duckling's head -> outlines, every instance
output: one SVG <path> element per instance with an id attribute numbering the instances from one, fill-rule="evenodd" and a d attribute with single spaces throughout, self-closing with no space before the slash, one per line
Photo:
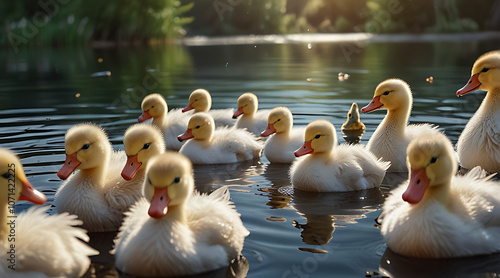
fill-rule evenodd
<path id="1" fill-rule="evenodd" d="M 429 188 L 434 187 L 449 185 L 452 177 L 455 174 L 458 164 L 455 158 L 452 144 L 444 134 L 439 133 L 437 134 L 428 134 L 419 136 L 411 141 L 407 149 L 407 160 L 410 176 L 410 181 L 407 189 L 403 195 L 403 199 L 411 204 L 415 204 L 420 202 Z"/>
<path id="2" fill-rule="evenodd" d="M 166 215 L 169 210 L 182 205 L 192 193 L 194 188 L 194 183 L 192 165 L 189 159 L 183 155 L 175 152 L 169 151 L 156 156 L 151 159 L 147 166 L 146 173 L 146 178 L 144 184 L 144 196 L 150 203 L 150 207 L 148 213 L 151 217 L 160 218 Z"/>
<path id="3" fill-rule="evenodd" d="M 471 73 L 471 77 L 465 86 L 456 92 L 457 96 L 461 96 L 473 91 L 478 90 L 482 90 L 491 91 L 495 89 L 500 87 L 500 51 L 492 51 L 484 54 L 477 59 L 474 64 Z"/>
<path id="4" fill-rule="evenodd" d="M 261 133 L 261 136 L 266 137 L 274 133 L 281 133 L 290 131 L 293 125 L 293 117 L 291 111 L 286 107 L 275 107 L 270 113 L 268 117 L 268 125 L 266 130 Z"/>
<path id="5" fill-rule="evenodd" d="M 168 106 L 164 98 L 159 94 L 155 93 L 156 94 L 151 94 L 145 97 L 142 102 L 141 107 L 143 112 L 142 114 L 138 119 L 139 122 L 142 122 L 148 119 L 163 116 L 168 110 Z"/>
<path id="6" fill-rule="evenodd" d="M 201 112 L 206 112 L 210 110 L 212 103 L 212 99 L 210 94 L 207 90 L 203 89 L 198 89 L 194 91 L 190 94 L 189 100 L 189 104 L 181 111 L 184 112 L 194 109 L 196 113 Z"/>
<path id="7" fill-rule="evenodd" d="M 127 162 L 121 174 L 125 180 L 131 180 L 140 168 L 144 168 L 147 163 L 152 157 L 165 151 L 165 145 L 162 132 L 155 125 L 141 124 L 135 124 L 128 128 L 125 133 L 123 142 L 124 142 L 125 151 L 128 157 Z"/>
<path id="8" fill-rule="evenodd" d="M 193 138 L 196 140 L 211 140 L 213 133 L 215 129 L 215 123 L 213 118 L 210 114 L 206 113 L 198 113 L 193 115 L 190 119 L 188 123 L 188 128 L 184 134 L 178 136 L 178 140 L 182 142 L 182 141 Z"/>
<path id="9" fill-rule="evenodd" d="M 243 94 L 239 97 L 237 102 L 238 108 L 235 112 L 233 116 L 233 120 L 234 119 L 243 114 L 246 115 L 250 115 L 250 116 L 256 113 L 258 109 L 258 99 L 256 95 L 248 92 Z"/>
<path id="10" fill-rule="evenodd" d="M 379 84 L 375 89 L 374 96 L 371 102 L 367 105 L 361 109 L 363 113 L 368 113 L 379 109 L 396 110 L 403 107 L 407 109 L 411 108 L 412 102 L 412 94 L 409 85 L 404 81 L 400 79 L 388 79 Z"/>
<path id="11" fill-rule="evenodd" d="M 337 144 L 337 137 L 335 128 L 331 122 L 324 120 L 315 120 L 309 124 L 306 128 L 305 133 L 305 142 L 303 146 L 294 152 L 295 156 L 300 156 L 308 154 L 312 154 L 329 153 L 333 150 L 333 146 Z"/>
<path id="12" fill-rule="evenodd" d="M 109 155 L 112 150 L 111 145 L 105 132 L 101 127 L 93 124 L 78 124 L 67 131 L 65 138 L 65 145 L 66 159 L 64 164 L 57 174 L 59 178 L 66 179 L 78 166 L 78 169 L 90 169 L 99 167 L 109 159 Z"/>
<path id="13" fill-rule="evenodd" d="M 0 147 L 0 197 L 4 204 L 5 205 L 14 201 L 23 200 L 31 202 L 35 204 L 44 204 L 47 200 L 45 195 L 34 188 L 29 182 L 24 172 L 22 164 L 16 155 L 9 150 Z"/>

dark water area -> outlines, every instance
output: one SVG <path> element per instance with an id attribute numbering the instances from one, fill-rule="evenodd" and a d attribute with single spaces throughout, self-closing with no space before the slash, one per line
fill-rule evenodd
<path id="1" fill-rule="evenodd" d="M 123 134 L 128 126 L 137 122 L 142 98 L 149 93 L 162 93 L 171 109 L 185 107 L 192 90 L 205 87 L 213 96 L 213 109 L 236 108 L 237 99 L 243 92 L 254 92 L 259 98 L 259 108 L 270 109 L 279 106 L 288 106 L 294 115 L 294 124 L 303 126 L 316 119 L 327 119 L 336 126 L 340 144 L 344 142 L 339 130 L 353 101 L 362 107 L 370 102 L 377 84 L 388 78 L 402 78 L 410 84 L 414 95 L 413 111 L 410 118 L 411 123 L 427 122 L 438 125 L 454 143 L 482 100 L 484 93 L 474 93 L 458 99 L 454 93 L 467 82 L 473 62 L 484 52 L 498 48 L 499 41 L 464 41 L 460 42 L 410 43 L 333 43 L 219 46 L 171 46 L 116 48 L 31 49 L 15 53 L 8 49 L 0 51 L 0 147 L 9 148 L 19 155 L 31 184 L 48 196 L 48 204 L 53 204 L 54 194 L 62 182 L 56 175 L 64 160 L 64 133 L 73 125 L 84 122 L 98 123 L 107 131 L 114 148 L 123 150 Z M 385 198 L 392 188 L 406 178 L 406 174 L 388 174 L 380 189 L 343 193 L 310 193 L 294 191 L 288 179 L 288 165 L 273 165 L 264 156 L 259 161 L 227 165 L 195 167 L 196 188 L 203 192 L 210 192 L 223 185 L 230 185 L 231 198 L 250 234 L 246 240 L 242 255 L 247 259 L 236 267 L 241 277 L 360 277 L 380 277 L 387 274 L 396 277 L 494 277 L 500 273 L 500 256 L 487 256 L 449 260 L 420 260 L 402 257 L 387 250 L 376 221 Z M 106 253 L 112 246 L 113 234 L 91 234 L 92 244 L 99 247 L 101 255 L 92 259 L 93 263 L 86 277 L 119 277 L 113 266 L 113 256 Z M 366 142 L 385 115 L 384 111 L 360 115 L 367 128 L 361 143 Z M 340 82 L 337 77 L 338 72 L 349 73 L 349 79 Z M 92 73 L 110 71 L 111 76 L 91 77 Z M 232 271 L 219 271 L 208 276 L 224 277 Z M 31 205 L 20 201 L 17 207 L 20 212 Z M 433 83 L 425 81 L 432 75 Z"/>

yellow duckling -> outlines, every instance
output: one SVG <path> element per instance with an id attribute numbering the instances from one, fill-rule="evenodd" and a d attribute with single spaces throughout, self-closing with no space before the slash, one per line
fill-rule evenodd
<path id="1" fill-rule="evenodd" d="M 367 145 L 367 149 L 377 156 L 385 161 L 391 161 L 390 171 L 402 172 L 407 171 L 406 162 L 406 149 L 410 141 L 418 135 L 440 133 L 435 127 L 429 124 L 408 125 L 413 99 L 412 93 L 408 84 L 404 81 L 400 79 L 388 79 L 379 84 L 375 90 L 373 100 L 366 106 L 362 108 L 362 113 L 368 113 L 380 109 L 387 109 L 387 115 L 374 132 Z"/>
<path id="2" fill-rule="evenodd" d="M 268 117 L 271 110 L 267 109 L 263 110 L 258 110 L 258 99 L 256 95 L 252 93 L 244 93 L 239 97 L 237 102 L 238 108 L 234 114 L 232 118 L 238 118 L 235 125 L 236 128 L 245 129 L 257 136 L 259 136 L 262 130 L 266 128 L 268 121 Z"/>
<path id="3" fill-rule="evenodd" d="M 142 188 L 145 172 L 147 162 L 154 156 L 165 152 L 165 145 L 161 131 L 156 127 L 152 125 L 136 124 L 129 127 L 124 134 L 124 141 L 125 152 L 127 155 L 127 161 L 120 175 L 126 180 L 134 180 L 138 188 Z"/>
<path id="4" fill-rule="evenodd" d="M 292 153 L 304 143 L 304 134 L 305 128 L 301 127 L 297 128 L 298 127 L 293 128 L 293 116 L 290 110 L 286 107 L 276 107 L 270 112 L 268 119 L 268 126 L 261 134 L 261 136 L 266 137 L 272 135 L 266 142 L 264 148 L 264 154 L 271 163 L 290 163 L 294 161 L 296 156 Z"/>
<path id="5" fill-rule="evenodd" d="M 290 178 L 294 188 L 305 191 L 324 192 L 352 191 L 378 187 L 384 178 L 386 169 L 391 165 L 387 162 L 383 162 L 375 157 L 365 146 L 357 145 L 337 144 L 337 138 L 334 126 L 329 122 L 325 120 L 315 120 L 306 127 L 305 134 L 305 142 L 303 146 L 294 152 L 296 156 L 305 156 L 295 160 L 290 167 Z"/>
<path id="6" fill-rule="evenodd" d="M 188 105 L 181 112 L 185 112 L 193 110 L 197 113 L 202 112 L 206 112 L 213 117 L 217 127 L 233 127 L 236 121 L 232 118 L 233 114 L 233 109 L 219 109 L 211 110 L 212 103 L 212 99 L 210 94 L 207 90 L 203 89 L 198 89 L 193 91 L 190 95 Z"/>
<path id="7" fill-rule="evenodd" d="M 140 186 L 133 182 L 125 181 L 120 174 L 125 165 L 127 158 L 123 151 L 113 151 L 112 147 L 104 130 L 98 126 L 91 124 L 79 124 L 69 129 L 66 134 L 65 141 L 66 161 L 57 174 L 61 179 L 66 180 L 57 191 L 55 197 L 55 205 L 58 213 L 67 212 L 77 215 L 79 219 L 83 221 L 83 227 L 91 232 L 116 231 L 120 227 L 124 212 L 142 196 Z M 71 175 L 75 170 L 79 170 L 75 174 Z"/>
<path id="8" fill-rule="evenodd" d="M 182 113 L 181 109 L 173 109 L 168 112 L 168 106 L 164 98 L 159 94 L 150 94 L 143 99 L 141 106 L 143 113 L 138 119 L 139 122 L 143 122 L 148 119 L 153 118 L 152 124 L 160 128 L 163 132 L 167 148 L 171 150 L 177 151 L 181 148 L 183 143 L 177 140 L 177 135 L 185 130 L 190 116 Z"/>
<path id="9" fill-rule="evenodd" d="M 500 252 L 500 198 L 498 194 L 500 187 L 500 183 L 484 177 L 483 171 L 478 166 L 464 176 L 455 176 L 457 165 L 452 144 L 445 135 L 438 133 L 418 136 L 408 146 L 407 155 L 409 179 L 391 192 L 390 196 L 386 200 L 383 207 L 381 232 L 389 248 L 396 253 L 406 256 L 428 258 L 438 258 L 459 257 Z"/>
<path id="10" fill-rule="evenodd" d="M 462 166 L 468 169 L 478 166 L 491 173 L 500 172 L 500 139 L 498 135 L 500 134 L 500 105 L 498 104 L 500 100 L 500 51 L 493 51 L 485 54 L 478 58 L 473 66 L 470 79 L 464 87 L 457 91 L 457 96 L 462 96 L 476 90 L 484 90 L 489 91 L 474 115 L 468 122 L 458 140 L 456 147 Z"/>
<path id="11" fill-rule="evenodd" d="M 228 266 L 231 261 L 239 256 L 243 247 L 245 237 L 249 234 L 229 198 L 229 192 L 226 187 L 222 187 L 208 195 L 194 192 L 194 182 L 192 165 L 188 158 L 178 153 L 169 152 L 156 156 L 148 163 L 144 185 L 144 193 L 146 200 L 140 201 L 128 212 L 115 242 L 115 249 L 116 267 L 124 273 L 141 276 L 179 276 L 206 272 Z"/>
<path id="12" fill-rule="evenodd" d="M 195 164 L 218 164 L 233 163 L 255 159 L 259 158 L 263 147 L 262 142 L 258 141 L 254 135 L 245 130 L 241 129 L 229 128 L 223 127 L 215 129 L 214 119 L 208 113 L 198 113 L 193 115 L 189 121 L 187 131 L 183 134 L 178 136 L 178 139 L 184 141 L 184 140 L 193 139 L 185 143 L 179 152 L 186 156 Z"/>
<path id="13" fill-rule="evenodd" d="M 84 243 L 90 240 L 84 229 L 74 227 L 82 224 L 82 221 L 76 219 L 76 216 L 65 213 L 57 215 L 50 215 L 46 213 L 49 207 L 33 207 L 18 215 L 14 215 L 14 201 L 23 200 L 38 204 L 44 204 L 47 196 L 33 188 L 27 179 L 20 161 L 11 151 L 0 148 L 0 251 L 3 255 L 0 265 L 0 277 L 81 277 L 87 270 L 90 264 L 89 256 L 95 255 L 99 253 Z"/>
<path id="14" fill-rule="evenodd" d="M 365 131 L 365 126 L 360 120 L 359 112 L 358 110 L 358 106 L 356 102 L 354 102 L 351 107 L 347 115 L 347 121 L 341 126 L 341 130 L 343 134 L 344 139 L 349 143 L 359 143 L 363 134 Z"/>

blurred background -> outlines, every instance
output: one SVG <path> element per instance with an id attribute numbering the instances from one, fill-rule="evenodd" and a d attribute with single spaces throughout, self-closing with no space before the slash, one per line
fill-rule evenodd
<path id="1" fill-rule="evenodd" d="M 17 46 L 30 45 L 67 45 L 117 43 L 136 44 L 166 42 L 185 36 L 214 36 L 256 34 L 323 33 L 352 32 L 391 33 L 450 33 L 498 30 L 500 26 L 500 0 L 481 0 L 477 1 L 461 0 L 296 0 L 206 0 L 194 1 L 180 0 L 109 1 L 91 0 L 18 0 L 0 2 L 0 12 L 3 27 L 0 44 Z"/>

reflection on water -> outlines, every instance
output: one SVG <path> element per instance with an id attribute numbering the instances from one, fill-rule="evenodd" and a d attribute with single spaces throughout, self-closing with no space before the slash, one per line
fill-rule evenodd
<path id="1" fill-rule="evenodd" d="M 478 256 L 470 258 L 436 259 L 423 259 L 407 257 L 396 254 L 387 248 L 380 261 L 380 271 L 385 275 L 392 277 L 409 277 L 407 278 L 417 277 L 498 277 L 494 274 L 490 275 L 483 275 L 487 272 L 494 273 L 500 273 L 500 254 L 492 255 Z"/>
<path id="2" fill-rule="evenodd" d="M 214 109 L 235 108 L 237 99 L 243 92 L 254 92 L 259 98 L 259 108 L 270 109 L 282 105 L 289 107 L 294 115 L 294 125 L 303 126 L 316 119 L 327 119 L 337 127 L 339 143 L 345 143 L 339 130 L 353 101 L 363 106 L 369 102 L 378 83 L 388 78 L 400 77 L 410 84 L 414 93 L 414 103 L 410 123 L 428 122 L 438 125 L 454 142 L 484 97 L 484 93 L 472 94 L 460 99 L 456 98 L 455 91 L 467 82 L 472 64 L 479 55 L 498 46 L 498 41 L 468 42 L 410 43 L 381 43 L 360 45 L 360 52 L 346 57 L 341 44 L 314 43 L 312 48 L 300 44 L 288 45 L 254 45 L 193 47 L 165 46 L 146 48 L 72 49 L 32 49 L 15 54 L 7 50 L 0 51 L 0 146 L 8 148 L 19 154 L 30 182 L 48 196 L 48 204 L 52 204 L 55 192 L 62 182 L 56 175 L 64 160 L 64 134 L 73 125 L 83 122 L 92 122 L 103 125 L 115 149 L 123 149 L 123 134 L 127 127 L 136 122 L 142 98 L 149 93 L 158 92 L 165 96 L 170 109 L 184 107 L 191 91 L 197 88 L 206 88 L 212 93 Z M 232 200 L 250 234 L 246 239 L 243 254 L 246 259 L 241 265 L 240 276 L 255 277 L 357 277 L 378 271 L 379 267 L 397 278 L 404 269 L 413 269 L 403 260 L 393 257 L 381 259 L 384 242 L 375 224 L 385 197 L 394 187 L 407 178 L 407 173 L 388 173 L 380 189 L 341 193 L 317 193 L 293 191 L 290 185 L 287 164 L 270 164 L 264 156 L 261 160 L 228 165 L 194 166 L 196 190 L 208 193 L 223 185 L 229 185 Z M 111 254 L 113 233 L 91 235 L 91 244 L 102 252 L 92 259 L 93 264 L 86 277 L 117 277 Z M 499 273 L 497 257 L 481 257 L 488 264 L 481 264 L 479 258 L 463 258 L 457 263 L 442 262 L 458 274 L 465 272 Z M 384 111 L 359 115 L 366 127 L 360 143 L 366 143 L 385 115 Z M 439 263 L 423 260 L 414 271 L 427 271 Z M 91 73 L 110 71 L 112 76 L 93 78 Z M 349 72 L 348 80 L 338 81 L 338 72 Z M 30 205 L 21 201 L 16 207 L 16 211 L 26 210 Z M 219 276 L 238 271 L 234 267 L 220 271 Z M 425 80 L 433 75 L 432 84 Z"/>

